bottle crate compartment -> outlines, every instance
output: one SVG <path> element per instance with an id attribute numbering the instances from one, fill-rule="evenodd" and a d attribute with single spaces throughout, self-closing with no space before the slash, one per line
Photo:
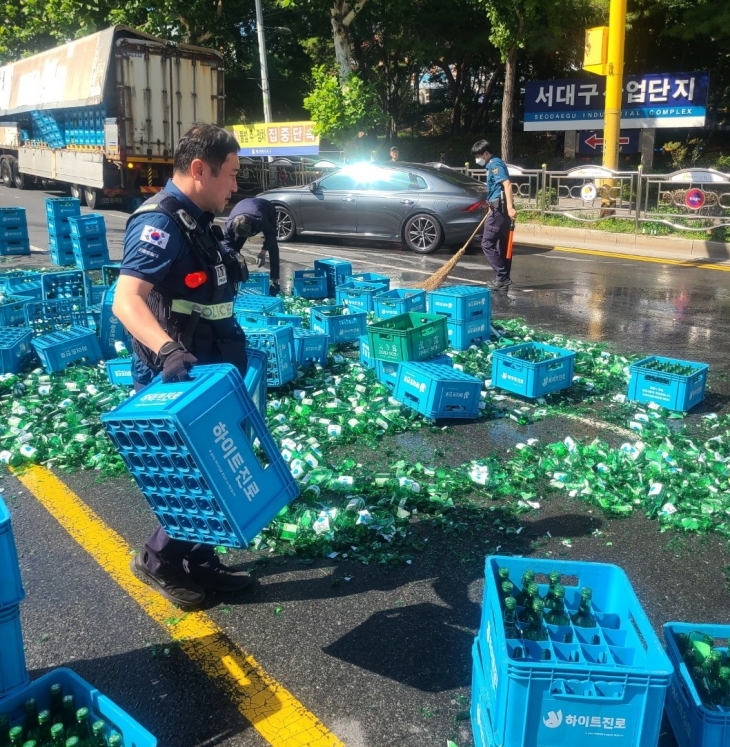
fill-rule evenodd
<path id="1" fill-rule="evenodd" d="M 43 299 L 43 294 L 41 281 L 42 273 L 27 273 L 26 275 L 15 278 L 9 278 L 2 282 L 1 295 Z"/>
<path id="2" fill-rule="evenodd" d="M 629 366 L 630 378 L 627 396 L 629 400 L 641 402 L 653 402 L 671 410 L 687 411 L 704 399 L 707 374 L 709 368 L 708 364 L 656 356 L 650 356 Z M 676 367 L 692 369 L 691 373 L 674 373 L 661 369 L 666 367 Z"/>
<path id="3" fill-rule="evenodd" d="M 431 420 L 448 418 L 473 419 L 478 416 L 482 383 L 480 379 L 450 367 L 429 362 L 400 364 L 394 395 L 395 399 Z"/>
<path id="4" fill-rule="evenodd" d="M 372 285 L 377 285 L 382 286 L 382 290 L 386 291 L 390 289 L 390 277 L 376 273 L 365 272 L 367 273 L 351 274 L 346 277 L 346 282 L 354 282 Z"/>
<path id="5" fill-rule="evenodd" d="M 239 284 L 242 290 L 244 289 L 248 293 L 252 293 L 269 297 L 270 276 L 268 272 L 262 272 L 254 271 L 249 273 L 248 280 L 244 283 Z M 284 310 L 282 305 L 281 311 Z"/>
<path id="6" fill-rule="evenodd" d="M 410 312 L 369 324 L 367 330 L 372 356 L 376 359 L 394 362 L 413 361 L 423 361 L 442 353 L 448 345 L 446 318 L 441 315 Z"/>
<path id="7" fill-rule="evenodd" d="M 101 279 L 102 285 L 109 286 L 114 285 L 120 274 L 121 264 L 104 264 L 101 269 Z"/>
<path id="8" fill-rule="evenodd" d="M 326 334 L 328 338 L 328 345 L 355 342 L 366 333 L 366 322 L 367 316 L 366 312 L 355 312 L 345 313 L 345 307 L 338 305 L 324 305 L 310 308 L 310 329 Z"/>
<path id="9" fill-rule="evenodd" d="M 389 290 L 379 294 L 374 297 L 374 310 L 376 317 L 383 319 L 410 312 L 426 312 L 426 290 L 402 288 Z"/>
<path id="10" fill-rule="evenodd" d="M 0 610 L 16 606 L 24 599 L 25 593 L 22 583 L 17 552 L 12 529 L 11 517 L 6 505 L 0 497 Z"/>
<path id="11" fill-rule="evenodd" d="M 19 327 L 0 327 L 0 374 L 18 373 L 33 354 L 33 350 L 31 346 L 32 334 L 30 330 Z"/>
<path id="12" fill-rule="evenodd" d="M 253 311 L 262 314 L 284 313 L 285 309 L 283 299 L 278 297 L 264 296 L 254 292 L 244 291 L 237 294 L 234 303 L 234 311 Z"/>
<path id="13" fill-rule="evenodd" d="M 348 277 L 352 274 L 352 266 L 350 262 L 333 258 L 325 258 L 314 261 L 314 270 L 324 270 L 327 276 L 327 297 L 334 298 L 337 286 L 345 282 Z"/>
<path id="14" fill-rule="evenodd" d="M 49 333 L 32 339 L 31 343 L 43 365 L 48 372 L 59 372 L 64 370 L 70 363 L 82 360 L 89 364 L 97 363 L 101 359 L 102 355 L 96 335 L 88 328 L 75 326 L 66 330 Z"/>
<path id="15" fill-rule="evenodd" d="M 336 299 L 336 303 L 347 307 L 357 312 L 369 312 L 374 311 L 374 297 L 387 289 L 382 285 L 357 281 L 350 280 L 338 286 L 335 291 Z"/>
<path id="16" fill-rule="evenodd" d="M 87 317 L 87 311 L 83 299 L 57 299 L 42 301 L 30 301 L 25 304 L 24 312 L 26 326 L 32 333 L 34 337 L 76 326 L 82 327 L 86 325 Z"/>
<path id="17" fill-rule="evenodd" d="M 60 684 L 63 695 L 73 695 L 75 708 L 88 707 L 90 714 L 90 723 L 100 719 L 106 723 L 105 735 L 107 739 L 113 731 L 122 735 L 124 747 L 156 747 L 157 739 L 114 702 L 69 669 L 60 668 L 46 674 L 30 683 L 25 682 L 22 688 L 5 697 L 0 699 L 0 712 L 8 714 L 11 726 L 22 726 L 24 722 L 24 702 L 31 698 L 36 700 L 39 711 L 50 708 L 50 689 L 53 684 Z"/>
<path id="18" fill-rule="evenodd" d="M 665 695 L 673 669 L 624 572 L 618 567 L 605 564 L 494 556 L 487 558 L 482 620 L 474 652 L 474 677 L 480 689 L 472 694 L 475 740 L 481 731 L 491 732 L 494 743 L 510 747 L 545 747 L 575 744 L 588 747 L 611 738 L 611 743 L 635 747 L 654 747 L 657 743 Z M 498 568 L 506 568 L 517 592 L 526 569 L 535 571 L 540 596 L 544 598 L 549 588 L 547 573 L 559 571 L 565 591 L 565 608 L 569 615 L 578 609 L 581 587 L 593 588 L 592 610 L 596 627 L 581 627 L 571 622 L 562 626 L 542 625 L 541 640 L 506 637 L 501 597 L 498 592 Z M 521 636 L 526 632 L 526 625 L 517 625 Z"/>
<path id="19" fill-rule="evenodd" d="M 298 487 L 269 432 L 260 413 L 249 396 L 243 379 L 235 367 L 225 364 L 193 367 L 190 381 L 165 384 L 158 378 L 114 410 L 101 416 L 102 423 L 163 527 L 172 537 L 206 544 L 243 547 L 286 505 L 299 494 Z"/>
<path id="20" fill-rule="evenodd" d="M 450 321 L 457 322 L 472 321 L 478 319 L 489 318 L 491 313 L 491 290 L 472 286 L 448 286 L 428 293 L 428 307 L 429 313 L 437 313 L 445 315 Z"/>
<path id="21" fill-rule="evenodd" d="M 40 276 L 42 293 L 43 300 L 49 300 L 65 298 L 76 298 L 85 299 L 86 295 L 86 281 L 83 271 L 79 270 L 44 273 Z"/>
<path id="22" fill-rule="evenodd" d="M 322 299 L 327 298 L 328 293 L 327 288 L 327 273 L 323 270 L 295 270 L 293 281 L 293 295 L 310 299 Z"/>
<path id="23" fill-rule="evenodd" d="M 0 713 L 6 712 L 8 697 L 29 683 L 29 679 L 26 664 L 19 609 L 18 604 L 0 610 L 0 661 L 2 665 L 0 669 Z"/>
<path id="24" fill-rule="evenodd" d="M 462 322 L 456 321 L 447 321 L 447 327 L 449 346 L 456 350 L 466 350 L 472 345 L 477 345 L 483 342 L 489 341 L 491 336 L 491 322 L 490 313 L 485 317 L 479 318 L 475 320 Z"/>
<path id="25" fill-rule="evenodd" d="M 295 354 L 297 364 L 302 367 L 306 367 L 318 363 L 323 366 L 327 366 L 328 348 L 328 338 L 326 334 L 312 330 L 308 330 L 297 327 L 293 327 Z"/>
<path id="26" fill-rule="evenodd" d="M 382 361 L 373 359 L 376 377 L 379 381 L 387 386 L 391 391 L 395 390 L 401 363 Z M 451 367 L 453 368 L 453 361 L 451 357 L 445 354 L 423 361 L 426 363 Z"/>
<path id="27" fill-rule="evenodd" d="M 267 386 L 272 387 L 280 387 L 296 378 L 296 363 L 293 328 L 289 325 L 282 327 L 251 327 L 245 329 L 247 346 L 265 353 L 267 357 Z"/>
<path id="28" fill-rule="evenodd" d="M 92 213 L 88 214 L 69 217 L 70 233 L 72 237 L 80 238 L 95 237 L 106 234 L 105 218 L 100 214 Z"/>
<path id="29" fill-rule="evenodd" d="M 674 672 L 667 697 L 666 706 L 667 715 L 675 735 L 679 747 L 718 747 L 730 744 L 730 707 L 719 705 L 711 705 L 704 702 L 683 658 L 678 641 L 679 634 L 689 634 L 696 631 L 707 635 L 714 639 L 715 648 L 727 656 L 730 625 L 719 625 L 673 622 L 664 625 L 664 635 L 670 660 L 674 665 Z"/>
<path id="30" fill-rule="evenodd" d="M 493 385 L 529 398 L 536 398 L 552 392 L 564 389 L 572 385 L 573 371 L 575 353 L 564 349 L 536 342 L 529 342 L 495 350 L 492 355 L 492 381 Z M 523 359 L 522 355 L 550 355 L 547 359 L 536 362 Z"/>

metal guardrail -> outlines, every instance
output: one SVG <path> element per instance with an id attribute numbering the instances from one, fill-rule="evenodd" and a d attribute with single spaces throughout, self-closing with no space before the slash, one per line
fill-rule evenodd
<path id="1" fill-rule="evenodd" d="M 640 232 L 643 224 L 663 224 L 680 231 L 705 230 L 721 227 L 730 227 L 730 175 L 711 169 L 691 168 L 667 174 L 644 174 L 640 166 L 637 171 L 613 171 L 600 166 L 582 166 L 564 171 L 532 170 L 508 165 L 515 205 L 518 209 L 548 215 L 560 215 L 579 222 L 594 224 L 610 220 L 633 220 L 635 232 Z M 486 181 L 487 169 L 469 169 L 464 167 L 455 169 L 481 181 Z"/>

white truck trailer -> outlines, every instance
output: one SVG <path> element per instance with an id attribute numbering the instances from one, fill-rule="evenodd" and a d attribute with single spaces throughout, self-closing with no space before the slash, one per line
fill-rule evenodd
<path id="1" fill-rule="evenodd" d="M 224 66 L 222 57 L 217 51 L 166 41 L 127 27 L 116 26 L 0 68 L 0 179 L 5 186 L 24 189 L 38 183 L 47 188 L 53 183 L 67 183 L 73 196 L 85 201 L 90 208 L 124 204 L 131 198 L 143 199 L 160 190 L 172 172 L 172 155 L 180 138 L 194 121 L 222 125 L 224 116 Z"/>

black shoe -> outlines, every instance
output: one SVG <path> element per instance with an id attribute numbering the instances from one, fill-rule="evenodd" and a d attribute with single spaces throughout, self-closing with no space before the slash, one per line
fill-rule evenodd
<path id="1" fill-rule="evenodd" d="M 498 281 L 499 280 L 492 281 L 487 284 L 491 290 L 506 290 L 510 287 L 512 283 L 510 279 L 506 279 L 508 280 Z"/>
<path id="2" fill-rule="evenodd" d="M 251 576 L 247 572 L 226 567 L 225 565 L 219 564 L 216 568 L 212 569 L 199 566 L 190 568 L 190 574 L 195 581 L 206 590 L 221 592 L 234 592 L 242 590 L 250 586 L 253 580 Z"/>
<path id="3" fill-rule="evenodd" d="M 190 575 L 181 570 L 177 573 L 153 574 L 145 564 L 144 559 L 146 551 L 136 553 L 131 563 L 132 570 L 140 575 L 164 597 L 184 610 L 190 610 L 199 607 L 205 599 L 205 591 Z"/>

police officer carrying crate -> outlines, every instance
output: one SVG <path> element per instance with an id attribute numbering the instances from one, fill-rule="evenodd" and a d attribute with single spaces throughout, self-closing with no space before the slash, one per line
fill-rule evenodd
<path id="1" fill-rule="evenodd" d="M 213 125 L 195 124 L 181 139 L 174 153 L 173 176 L 162 191 L 147 201 L 128 219 L 123 258 L 112 310 L 133 337 L 132 375 L 137 391 L 160 372 L 164 382 L 184 381 L 193 364 L 231 363 L 244 375 L 247 365 L 244 334 L 233 315 L 233 303 L 238 283 L 247 280 L 248 272 L 244 259 L 223 245 L 221 228 L 213 225 L 214 214 L 222 212 L 236 185 L 239 145 L 230 133 Z M 251 584 L 249 574 L 222 566 L 212 546 L 173 539 L 160 527 L 147 539 L 145 546 L 133 559 L 132 568 L 166 598 L 187 610 L 203 603 L 207 591 L 237 591 Z"/>
<path id="2" fill-rule="evenodd" d="M 489 207 L 489 213 L 485 221 L 481 245 L 484 254 L 497 276 L 488 286 L 494 290 L 507 290 L 511 284 L 510 275 L 512 260 L 507 251 L 511 222 L 516 217 L 508 171 L 505 163 L 493 154 L 493 147 L 485 140 L 479 140 L 471 147 L 471 154 L 478 165 L 486 169 L 487 175 L 487 199 Z"/>
<path id="3" fill-rule="evenodd" d="M 268 253 L 270 265 L 270 281 L 269 294 L 275 297 L 280 291 L 280 263 L 276 229 L 277 220 L 276 209 L 273 204 L 264 198 L 255 197 L 244 199 L 238 202 L 230 212 L 224 231 L 225 245 L 234 252 L 240 252 L 247 238 L 262 232 L 264 238 L 263 247 L 257 257 L 257 267 L 263 267 Z"/>

